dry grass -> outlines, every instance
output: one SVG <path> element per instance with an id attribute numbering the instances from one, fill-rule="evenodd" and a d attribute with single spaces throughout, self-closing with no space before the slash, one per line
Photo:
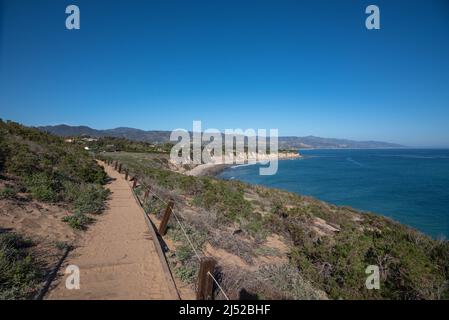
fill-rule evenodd
<path id="1" fill-rule="evenodd" d="M 265 265 L 253 272 L 248 272 L 239 268 L 224 268 L 217 274 L 220 279 L 222 287 L 230 299 L 241 299 L 248 300 L 262 299 L 279 300 L 293 299 L 308 300 L 318 300 L 327 299 L 327 295 L 313 287 L 311 283 L 301 277 L 298 271 L 288 263 L 281 265 Z M 222 294 L 217 290 L 217 297 L 222 298 Z"/>

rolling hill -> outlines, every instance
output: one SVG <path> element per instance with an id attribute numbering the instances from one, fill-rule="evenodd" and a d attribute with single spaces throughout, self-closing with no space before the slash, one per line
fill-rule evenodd
<path id="1" fill-rule="evenodd" d="M 40 130 L 64 137 L 79 136 L 102 137 L 113 137 L 124 138 L 137 141 L 142 141 L 156 143 L 163 143 L 170 142 L 170 131 L 159 131 L 153 130 L 147 131 L 133 128 L 121 127 L 113 129 L 99 130 L 84 126 L 55 125 L 57 126 L 46 126 L 38 127 Z M 345 139 L 326 138 L 311 136 L 300 137 L 292 136 L 287 136 L 283 137 L 279 137 L 279 149 L 308 148 L 403 148 L 404 146 L 398 144 L 378 141 L 357 141 Z"/>

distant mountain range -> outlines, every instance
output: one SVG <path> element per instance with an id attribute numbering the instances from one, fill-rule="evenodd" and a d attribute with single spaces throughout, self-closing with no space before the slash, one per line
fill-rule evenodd
<path id="1" fill-rule="evenodd" d="M 84 126 L 55 125 L 57 126 L 46 126 L 38 127 L 38 129 L 60 136 L 66 137 L 79 136 L 102 137 L 112 137 L 125 138 L 130 140 L 141 141 L 156 143 L 163 143 L 170 142 L 170 131 L 146 131 L 133 128 L 121 127 L 113 129 L 99 130 Z M 345 139 L 325 138 L 310 136 L 303 137 L 289 136 L 279 137 L 279 149 L 308 148 L 403 148 L 404 146 L 392 143 L 376 141 L 357 141 Z"/>

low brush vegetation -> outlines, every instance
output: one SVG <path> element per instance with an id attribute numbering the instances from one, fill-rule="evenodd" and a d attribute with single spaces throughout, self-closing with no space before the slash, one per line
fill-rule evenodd
<path id="1" fill-rule="evenodd" d="M 95 219 L 88 215 L 100 213 L 103 209 L 105 201 L 109 193 L 103 186 L 106 181 L 107 175 L 88 152 L 78 145 L 66 143 L 63 139 L 10 121 L 6 122 L 0 121 L 0 200 L 19 205 L 23 202 L 33 201 L 55 205 L 72 214 L 62 219 L 73 228 L 83 230 Z M 4 233 L 0 225 L 0 299 L 8 299 L 29 298 L 29 294 L 41 279 L 40 269 L 33 257 L 31 244 L 20 235 L 12 233 Z"/>
<path id="2" fill-rule="evenodd" d="M 78 145 L 67 143 L 61 138 L 42 132 L 36 129 L 25 127 L 13 122 L 4 122 L 0 120 L 0 165 L 1 173 L 15 177 L 19 182 L 19 188 L 22 189 L 37 201 L 52 203 L 59 203 L 67 206 L 69 210 L 73 212 L 73 216 L 65 219 L 70 225 L 78 229 L 84 229 L 92 219 L 83 216 L 87 214 L 96 214 L 102 211 L 109 192 L 102 187 L 106 180 L 106 174 L 102 168 L 96 164 L 92 157 Z M 1 198 L 11 197 L 11 192 L 3 189 L 0 193 Z"/>
<path id="3" fill-rule="evenodd" d="M 6 186 L 0 189 L 0 200 L 7 199 L 13 199 L 16 197 L 16 193 L 14 189 L 8 186 Z"/>
<path id="4" fill-rule="evenodd" d="M 131 141 L 123 138 L 113 137 L 90 138 L 86 137 L 81 138 L 79 137 L 70 138 L 73 143 L 86 147 L 95 152 L 121 152 L 144 153 L 148 153 L 169 154 L 173 144 L 169 143 L 152 143 L 140 141 Z"/>
<path id="5" fill-rule="evenodd" d="M 63 221 L 67 223 L 74 229 L 81 230 L 85 230 L 89 224 L 93 222 L 94 220 L 93 218 L 89 217 L 84 214 L 80 213 L 76 213 L 74 214 L 63 218 Z"/>
<path id="6" fill-rule="evenodd" d="M 285 299 L 449 299 L 449 242 L 438 241 L 382 216 L 359 212 L 350 208 L 331 205 L 315 199 L 279 190 L 250 185 L 237 181 L 225 181 L 210 177 L 198 177 L 186 176 L 169 170 L 169 165 L 164 166 L 148 156 L 120 153 L 108 153 L 101 156 L 108 159 L 121 161 L 132 173 L 136 174 L 161 195 L 174 198 L 178 205 L 180 218 L 187 227 L 191 237 L 196 239 L 196 245 L 203 250 L 206 243 L 225 250 L 248 262 L 257 258 L 268 235 L 273 234 L 281 236 L 288 245 L 287 264 L 268 267 L 252 272 L 229 268 L 218 275 L 227 291 L 240 291 L 232 296 L 238 299 L 243 289 L 251 298 Z M 196 259 L 172 218 L 167 235 L 177 244 L 172 259 L 176 275 L 188 282 L 193 282 L 197 271 Z M 365 285 L 367 275 L 365 271 L 368 265 L 379 265 L 381 290 L 368 290 Z M 147 212 L 160 212 L 157 202 L 145 204 Z M 183 208 L 192 208 L 195 214 L 188 214 Z"/>
<path id="7" fill-rule="evenodd" d="M 14 233 L 2 233 L 0 236 L 0 300 L 13 299 L 28 299 L 32 297 L 35 287 L 43 279 L 43 270 L 38 264 L 30 251 L 30 247 L 34 244 L 30 241 Z"/>

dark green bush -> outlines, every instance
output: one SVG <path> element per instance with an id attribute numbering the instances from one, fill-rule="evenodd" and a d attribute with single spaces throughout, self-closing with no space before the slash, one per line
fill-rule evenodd
<path id="1" fill-rule="evenodd" d="M 10 142 L 10 149 L 14 150 L 6 160 L 5 162 L 7 171 L 13 174 L 20 176 L 25 177 L 33 173 L 39 171 L 39 157 L 35 154 L 28 151 L 28 146 L 13 142 Z"/>
<path id="2" fill-rule="evenodd" d="M 69 224 L 69 226 L 75 229 L 80 230 L 84 230 L 88 228 L 86 227 L 94 221 L 95 220 L 81 213 L 76 213 L 69 216 L 63 218 L 63 221 Z"/>
<path id="3" fill-rule="evenodd" d="M 6 132 L 2 127 L 2 121 L 0 118 L 0 174 L 3 170 L 5 165 L 5 162 L 9 153 L 5 138 L 6 134 Z"/>
<path id="4" fill-rule="evenodd" d="M 140 153 L 169 153 L 173 145 L 174 144 L 168 143 L 152 143 L 140 141 L 132 141 L 127 139 L 115 137 L 103 137 L 95 141 L 88 143 L 89 148 L 98 152 L 105 151 L 109 151 L 113 152 L 122 151 Z"/>
<path id="5" fill-rule="evenodd" d="M 250 203 L 244 199 L 244 190 L 239 183 L 232 183 L 224 184 L 216 180 L 208 178 L 203 178 L 202 190 L 196 194 L 194 199 L 194 203 L 207 209 L 219 212 L 227 218 L 231 220 L 235 220 L 248 217 L 252 212 Z"/>
<path id="6" fill-rule="evenodd" d="M 179 261 L 184 262 L 190 259 L 194 256 L 194 253 L 189 245 L 181 245 L 183 246 L 179 246 L 176 250 L 176 257 Z"/>
<path id="7" fill-rule="evenodd" d="M 103 208 L 108 193 L 102 188 L 107 176 L 105 172 L 81 146 L 76 144 L 65 143 L 63 139 L 40 131 L 36 129 L 25 127 L 13 122 L 0 122 L 0 149 L 1 153 L 0 162 L 0 169 L 4 169 L 7 173 L 17 176 L 33 198 L 40 201 L 51 202 L 65 201 L 72 206 L 75 212 L 84 213 L 99 213 Z"/>
<path id="8" fill-rule="evenodd" d="M 92 184 L 88 184 L 86 185 L 82 185 L 77 194 L 73 204 L 75 212 L 82 213 L 99 214 L 104 208 L 104 204 L 110 192 L 98 185 Z"/>
<path id="9" fill-rule="evenodd" d="M 0 189 L 0 199 L 12 199 L 16 197 L 16 192 L 10 187 L 6 186 L 6 187 Z"/>
<path id="10" fill-rule="evenodd" d="M 73 180 L 79 183 L 90 183 L 103 184 L 106 179 L 106 175 L 103 169 L 97 165 L 90 159 L 90 161 L 86 161 L 86 155 L 84 150 L 80 150 L 80 154 L 69 154 L 67 155 L 59 161 L 58 168 L 62 175 L 69 177 Z"/>
<path id="11" fill-rule="evenodd" d="M 13 122 L 4 122 L 0 120 L 0 175 L 5 176 L 11 176 L 17 183 L 17 190 L 28 192 L 35 200 L 47 202 L 61 202 L 76 213 L 64 219 L 70 226 L 76 229 L 84 229 L 94 220 L 82 213 L 99 213 L 103 208 L 108 192 L 102 188 L 107 176 L 102 167 L 98 165 L 90 154 L 77 144 L 64 143 L 64 139 L 45 133 L 33 128 L 28 128 Z M 30 253 L 29 243 L 19 236 L 12 234 L 0 234 L 0 299 L 9 299 L 28 298 L 34 287 L 41 279 L 40 266 Z M 7 187 L 0 190 L 0 198 L 15 198 L 15 193 L 13 189 Z"/>
<path id="12" fill-rule="evenodd" d="M 0 235 L 0 300 L 11 299 L 24 299 L 29 298 L 36 284 L 42 279 L 43 271 L 38 265 L 33 257 L 29 252 L 29 248 L 32 244 L 31 242 L 14 233 L 4 233 Z"/>
<path id="13" fill-rule="evenodd" d="M 58 200 L 58 193 L 57 193 L 54 181 L 51 177 L 44 173 L 35 173 L 25 178 L 25 184 L 27 188 L 31 194 L 34 199 L 41 201 L 50 202 L 54 202 Z"/>
<path id="14" fill-rule="evenodd" d="M 195 282 L 197 276 L 198 268 L 195 264 L 191 263 L 186 263 L 188 264 L 182 264 L 174 267 L 174 271 L 175 275 L 185 283 L 194 283 L 194 280 Z"/>

